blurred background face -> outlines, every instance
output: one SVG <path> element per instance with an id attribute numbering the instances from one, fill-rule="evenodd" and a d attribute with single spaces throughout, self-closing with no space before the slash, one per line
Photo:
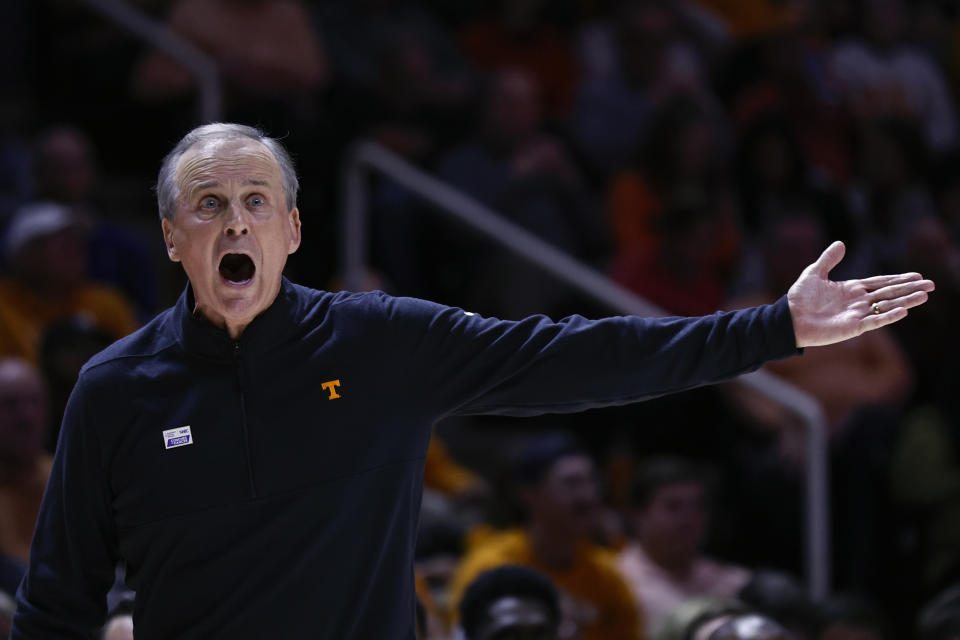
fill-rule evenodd
<path id="1" fill-rule="evenodd" d="M 41 451 L 46 420 L 46 392 L 40 375 L 32 366 L 22 360 L 12 359 L 2 359 L 0 363 L 0 457 L 32 457 Z"/>
<path id="2" fill-rule="evenodd" d="M 83 234 L 79 228 L 67 228 L 32 240 L 29 245 L 20 252 L 16 259 L 18 270 L 30 280 L 47 289 L 68 290 L 80 284 L 84 279 L 87 269 L 87 262 Z"/>
<path id="3" fill-rule="evenodd" d="M 488 105 L 488 116 L 490 129 L 498 143 L 511 143 L 517 146 L 539 130 L 541 114 L 538 93 L 535 81 L 529 74 L 519 71 L 508 71 L 498 75 L 494 81 Z"/>
<path id="4" fill-rule="evenodd" d="M 40 190 L 49 197 L 59 202 L 72 203 L 83 201 L 91 194 L 95 179 L 95 168 L 92 148 L 86 137 L 78 131 L 68 127 L 52 130 L 42 138 L 38 146 L 38 177 Z"/>
<path id="5" fill-rule="evenodd" d="M 558 530 L 569 535 L 585 535 L 592 530 L 599 515 L 599 494 L 594 465 L 589 457 L 581 455 L 562 457 L 551 467 L 538 487 L 529 492 L 527 503 L 532 517 L 547 522 Z"/>
<path id="6" fill-rule="evenodd" d="M 495 601 L 488 610 L 488 620 L 475 640 L 556 640 L 557 634 L 555 626 L 551 620 L 548 608 L 543 603 L 533 599 L 508 596 Z"/>
<path id="7" fill-rule="evenodd" d="M 659 557 L 677 560 L 687 560 L 697 556 L 705 532 L 707 515 L 705 501 L 705 488 L 698 482 L 686 482 L 663 486 L 655 492 L 651 500 L 637 515 L 636 522 L 639 540 L 644 547 Z"/>

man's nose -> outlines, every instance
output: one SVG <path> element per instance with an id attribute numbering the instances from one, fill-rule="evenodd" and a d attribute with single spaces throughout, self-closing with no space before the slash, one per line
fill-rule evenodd
<path id="1" fill-rule="evenodd" d="M 246 212 L 242 206 L 232 203 L 229 207 L 224 229 L 224 233 L 229 236 L 240 235 L 247 235 L 249 228 Z"/>

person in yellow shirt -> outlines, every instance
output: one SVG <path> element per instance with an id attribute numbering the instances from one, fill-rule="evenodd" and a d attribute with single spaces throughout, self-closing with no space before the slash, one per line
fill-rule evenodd
<path id="1" fill-rule="evenodd" d="M 485 537 L 466 556 L 457 570 L 451 583 L 450 607 L 455 611 L 467 587 L 481 572 L 508 564 L 526 566 L 548 576 L 560 590 L 563 628 L 577 630 L 561 634 L 562 638 L 644 640 L 642 613 L 637 608 L 626 583 L 617 570 L 611 553 L 593 544 L 588 534 L 596 528 L 600 504 L 595 468 L 590 457 L 569 438 L 559 433 L 534 440 L 524 451 L 517 469 L 521 496 L 529 517 L 526 528 L 495 533 Z"/>
<path id="2" fill-rule="evenodd" d="M 35 368 L 23 360 L 14 358 L 0 358 L 0 555 L 24 563 L 28 561 L 32 535 L 53 460 L 43 449 L 43 440 L 46 423 L 46 393 L 42 378 Z"/>
<path id="3" fill-rule="evenodd" d="M 110 288 L 86 281 L 86 263 L 82 232 L 82 222 L 71 209 L 51 202 L 43 202 L 25 206 L 17 212 L 6 233 L 4 247 L 11 270 L 11 277 L 0 278 L 0 355 L 18 357 L 37 364 L 40 340 L 46 327 L 58 319 L 79 315 L 84 316 L 117 339 L 136 330 L 137 325 L 132 307 L 121 294 Z"/>

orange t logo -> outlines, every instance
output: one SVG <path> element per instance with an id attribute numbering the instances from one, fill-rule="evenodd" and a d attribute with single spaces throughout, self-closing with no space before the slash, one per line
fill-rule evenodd
<path id="1" fill-rule="evenodd" d="M 328 400 L 336 399 L 341 397 L 341 395 L 337 393 L 337 388 L 342 385 L 339 379 L 325 382 L 321 384 L 321 388 L 329 392 Z"/>

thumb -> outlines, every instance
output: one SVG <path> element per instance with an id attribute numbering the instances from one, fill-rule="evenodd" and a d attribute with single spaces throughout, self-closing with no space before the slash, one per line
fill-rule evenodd
<path id="1" fill-rule="evenodd" d="M 843 242 L 839 241 L 834 241 L 808 269 L 826 279 L 829 272 L 839 264 L 845 255 L 845 246 Z"/>

